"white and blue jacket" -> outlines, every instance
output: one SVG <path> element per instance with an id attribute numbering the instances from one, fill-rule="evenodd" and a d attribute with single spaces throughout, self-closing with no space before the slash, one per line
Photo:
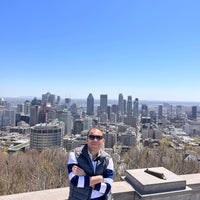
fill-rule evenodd
<path id="1" fill-rule="evenodd" d="M 68 172 L 70 183 L 70 191 L 69 200 L 87 200 L 85 199 L 101 200 L 105 199 L 106 195 L 110 192 L 114 177 L 114 170 L 113 161 L 110 155 L 101 149 L 97 157 L 93 160 L 91 158 L 88 152 L 87 144 L 84 145 L 84 146 L 76 148 L 70 152 L 68 162 Z M 94 176 L 96 175 L 101 175 L 104 177 L 104 181 L 101 183 L 96 184 L 94 188 L 90 188 L 90 176 Z M 75 164 L 76 165 L 81 168 L 85 171 L 87 175 L 85 176 L 78 176 L 73 173 L 72 168 Z"/>

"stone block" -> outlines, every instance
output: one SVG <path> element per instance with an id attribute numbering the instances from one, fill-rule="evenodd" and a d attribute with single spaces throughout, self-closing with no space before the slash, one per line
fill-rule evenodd
<path id="1" fill-rule="evenodd" d="M 186 180 L 178 176 L 174 173 L 170 171 L 163 167 L 156 167 L 154 168 L 148 168 L 148 171 L 146 168 L 138 169 L 127 170 L 125 175 L 125 179 L 128 183 L 132 185 L 135 190 L 142 195 L 147 194 L 158 193 L 175 191 L 180 190 L 185 190 L 186 186 Z"/>

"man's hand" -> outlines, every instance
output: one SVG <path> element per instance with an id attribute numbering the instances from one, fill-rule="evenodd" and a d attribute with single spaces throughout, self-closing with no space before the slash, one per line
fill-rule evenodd
<path id="1" fill-rule="evenodd" d="M 96 185 L 94 184 L 101 183 L 103 182 L 103 176 L 101 175 L 98 175 L 90 177 L 90 186 L 93 187 Z"/>
<path id="2" fill-rule="evenodd" d="M 84 170 L 77 166 L 73 166 L 72 168 L 72 172 L 73 171 L 75 175 L 80 176 L 85 176 L 86 174 Z"/>

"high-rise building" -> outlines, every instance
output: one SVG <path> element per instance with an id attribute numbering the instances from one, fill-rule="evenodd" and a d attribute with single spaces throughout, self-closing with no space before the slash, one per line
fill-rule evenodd
<path id="1" fill-rule="evenodd" d="M 87 98 L 87 115 L 94 115 L 94 99 L 92 94 L 90 93 Z"/>
<path id="2" fill-rule="evenodd" d="M 104 134 L 105 138 L 105 148 L 113 148 L 113 147 L 117 142 L 117 134 L 115 134 L 117 133 L 107 132 Z"/>
<path id="3" fill-rule="evenodd" d="M 142 118 L 143 117 L 147 117 L 148 115 L 148 106 L 146 104 L 142 104 L 141 111 Z"/>
<path id="4" fill-rule="evenodd" d="M 55 106 L 56 101 L 56 97 L 55 94 L 50 94 L 48 101 L 49 102 L 50 102 L 52 107 Z"/>
<path id="5" fill-rule="evenodd" d="M 57 120 L 56 120 L 49 123 L 37 124 L 35 126 L 31 127 L 30 140 L 30 148 L 33 148 L 38 150 L 41 151 L 46 148 L 58 147 L 62 147 L 63 145 L 64 126 L 64 123 Z"/>
<path id="6" fill-rule="evenodd" d="M 107 108 L 108 104 L 107 103 L 108 99 L 107 94 L 101 94 L 100 97 L 100 114 L 104 112 L 108 113 L 107 112 Z"/>
<path id="7" fill-rule="evenodd" d="M 71 99 L 69 98 L 65 98 L 65 108 L 69 109 L 71 105 Z"/>
<path id="8" fill-rule="evenodd" d="M 101 112 L 100 118 L 100 122 L 103 123 L 107 123 L 108 121 L 108 113 L 104 112 L 102 114 Z"/>
<path id="9" fill-rule="evenodd" d="M 192 119 L 196 120 L 197 118 L 197 106 L 192 106 Z"/>
<path id="10" fill-rule="evenodd" d="M 59 121 L 63 121 L 65 125 L 65 134 L 71 134 L 72 132 L 73 122 L 73 118 L 71 114 L 71 112 L 66 109 L 65 109 L 61 111 L 57 111 L 57 116 Z"/>
<path id="11" fill-rule="evenodd" d="M 176 117 L 180 119 L 181 118 L 183 114 L 182 109 L 182 105 L 177 105 L 176 108 Z"/>
<path id="12" fill-rule="evenodd" d="M 32 107 L 31 105 L 30 116 L 30 125 L 32 126 L 39 123 L 39 114 L 41 110 L 41 106 L 37 105 L 33 105 Z"/>
<path id="13" fill-rule="evenodd" d="M 169 104 L 167 106 L 167 119 L 170 120 L 173 118 L 173 106 Z"/>
<path id="14" fill-rule="evenodd" d="M 110 117 L 110 123 L 116 123 L 117 121 L 117 114 L 113 112 L 111 112 Z"/>
<path id="15" fill-rule="evenodd" d="M 30 110 L 31 104 L 29 100 L 26 100 L 24 103 L 24 114 L 30 116 Z"/>
<path id="16" fill-rule="evenodd" d="M 46 94 L 42 94 L 42 102 L 40 103 L 45 104 L 43 103 L 48 102 L 50 94 L 48 91 Z"/>
<path id="17" fill-rule="evenodd" d="M 0 115 L 3 117 L 1 119 L 0 117 L 1 124 L 0 122 L 1 127 L 8 126 L 13 126 L 11 127 L 15 126 L 15 123 L 16 115 L 15 111 L 11 110 L 4 109 Z"/>
<path id="18" fill-rule="evenodd" d="M 84 124 L 83 129 L 86 130 L 90 130 L 88 129 L 92 128 L 93 122 L 91 117 L 88 116 L 84 118 L 83 121 L 83 126 Z"/>
<path id="19" fill-rule="evenodd" d="M 60 104 L 61 98 L 60 96 L 57 96 L 56 103 L 58 106 Z"/>
<path id="20" fill-rule="evenodd" d="M 82 134 L 80 133 L 84 130 L 84 126 L 83 119 L 76 119 L 74 122 L 73 130 L 73 134 Z"/>
<path id="21" fill-rule="evenodd" d="M 71 105 L 69 110 L 70 110 L 73 117 L 78 115 L 78 108 L 76 103 L 74 103 Z"/>
<path id="22" fill-rule="evenodd" d="M 127 103 L 127 116 L 132 116 L 133 115 L 132 102 L 132 96 L 128 96 Z"/>
<path id="23" fill-rule="evenodd" d="M 118 136 L 119 141 L 123 144 L 122 145 L 126 146 L 131 147 L 135 146 L 136 142 L 136 136 L 135 132 L 131 132 L 127 131 L 128 132 L 122 133 Z"/>
<path id="24" fill-rule="evenodd" d="M 126 99 L 123 100 L 124 110 L 125 115 L 127 112 L 127 103 Z"/>
<path id="25" fill-rule="evenodd" d="M 158 119 L 162 119 L 163 115 L 163 107 L 164 106 L 160 105 L 158 107 Z"/>
<path id="26" fill-rule="evenodd" d="M 24 104 L 17 104 L 17 113 L 24 114 Z"/>
<path id="27" fill-rule="evenodd" d="M 124 105 L 123 96 L 120 92 L 118 99 L 118 113 L 122 115 L 124 114 Z"/>
<path id="28" fill-rule="evenodd" d="M 43 94 L 42 95 L 42 104 L 46 103 L 47 102 L 51 103 L 51 106 L 54 106 L 56 101 L 56 97 L 55 94 L 52 94 L 48 92 L 49 93 Z"/>
<path id="29" fill-rule="evenodd" d="M 7 103 L 5 99 L 4 98 L 0 98 L 0 106 L 4 106 L 5 107 Z"/>
<path id="30" fill-rule="evenodd" d="M 118 106 L 115 104 L 114 103 L 111 107 L 111 112 L 112 112 L 116 114 L 117 114 Z"/>
<path id="31" fill-rule="evenodd" d="M 139 102 L 138 98 L 135 98 L 134 102 L 133 111 L 133 116 L 136 118 L 138 118 L 139 112 Z"/>

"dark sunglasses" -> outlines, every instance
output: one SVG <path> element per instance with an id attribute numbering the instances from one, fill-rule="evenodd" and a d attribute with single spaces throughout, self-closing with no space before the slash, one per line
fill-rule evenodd
<path id="1" fill-rule="evenodd" d="M 91 135 L 88 135 L 88 138 L 91 140 L 96 140 L 94 139 L 101 140 L 105 137 L 97 135 L 95 135 L 89 134 Z"/>

